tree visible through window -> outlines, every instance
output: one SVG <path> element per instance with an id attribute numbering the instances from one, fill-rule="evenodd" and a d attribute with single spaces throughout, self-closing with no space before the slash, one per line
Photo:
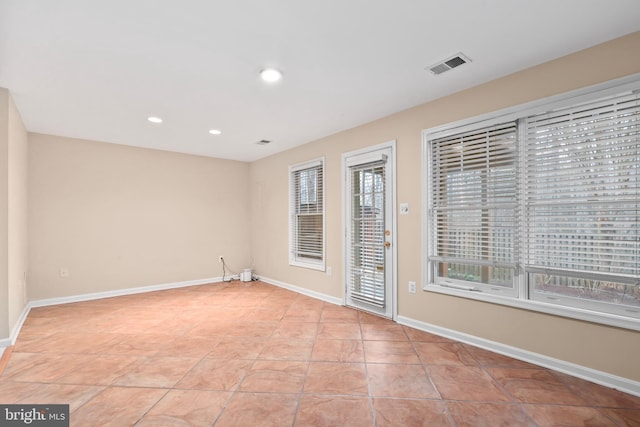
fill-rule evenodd
<path id="1" fill-rule="evenodd" d="M 526 236 L 527 262 L 531 289 L 535 297 L 562 297 L 627 306 L 640 307 L 640 234 L 639 230 L 640 184 L 640 108 L 637 94 L 627 94 L 533 116 L 526 118 L 527 140 L 526 151 L 527 183 Z"/>
<path id="2" fill-rule="evenodd" d="M 636 81 L 634 91 L 595 97 L 591 101 L 534 112 L 500 123 L 499 117 L 456 130 L 444 130 L 426 138 L 427 168 L 427 223 L 429 284 L 589 310 L 593 312 L 640 318 L 640 98 Z"/>

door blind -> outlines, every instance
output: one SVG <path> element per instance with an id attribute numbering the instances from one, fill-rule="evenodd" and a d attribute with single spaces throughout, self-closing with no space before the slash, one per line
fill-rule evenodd
<path id="1" fill-rule="evenodd" d="M 385 307 L 385 181 L 385 167 L 382 161 L 350 168 L 352 190 L 351 211 L 351 232 L 350 283 L 350 294 L 352 298 L 368 303 L 381 308 Z"/>

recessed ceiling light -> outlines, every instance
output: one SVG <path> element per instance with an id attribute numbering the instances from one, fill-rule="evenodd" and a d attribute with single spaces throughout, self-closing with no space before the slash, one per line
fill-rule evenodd
<path id="1" fill-rule="evenodd" d="M 213 135 L 220 135 L 222 132 L 219 130 L 215 129 L 211 129 L 210 131 L 209 129 L 209 133 Z"/>
<path id="2" fill-rule="evenodd" d="M 282 77 L 282 73 L 278 70 L 272 68 L 268 68 L 261 71 L 260 75 L 263 81 L 268 82 L 274 82 L 279 81 Z"/>
<path id="3" fill-rule="evenodd" d="M 162 118 L 153 116 L 151 116 L 146 119 L 149 121 L 149 122 L 158 124 L 163 122 Z"/>

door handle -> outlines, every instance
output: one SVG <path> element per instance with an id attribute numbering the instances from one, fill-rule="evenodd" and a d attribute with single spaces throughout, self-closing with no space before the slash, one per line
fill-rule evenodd
<path id="1" fill-rule="evenodd" d="M 389 248 L 391 246 L 391 242 L 387 241 L 385 241 L 384 246 L 385 248 Z"/>

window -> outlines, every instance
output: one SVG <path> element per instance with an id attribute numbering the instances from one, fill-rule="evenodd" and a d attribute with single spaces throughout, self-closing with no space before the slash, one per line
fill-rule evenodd
<path id="1" fill-rule="evenodd" d="M 632 93 L 533 116 L 526 118 L 525 193 L 525 267 L 531 295 L 535 299 L 632 315 L 640 313 L 640 213 L 640 96 Z"/>
<path id="2" fill-rule="evenodd" d="M 517 209 L 516 168 L 517 164 L 516 123 L 512 122 L 456 134 L 433 140 L 430 145 L 430 162 L 432 166 L 430 177 L 430 235 L 431 241 L 429 259 L 432 264 L 435 282 L 441 285 L 513 295 L 516 289 L 514 282 L 516 267 L 516 233 Z"/>
<path id="3" fill-rule="evenodd" d="M 289 167 L 290 181 L 290 215 L 289 264 L 321 270 L 324 270 L 324 210 L 323 171 L 324 159 L 320 159 Z"/>
<path id="4" fill-rule="evenodd" d="M 426 249 L 426 289 L 635 328 L 640 328 L 640 179 L 640 82 L 636 81 L 618 87 L 555 99 L 552 103 L 517 109 L 481 121 L 425 133 Z"/>

